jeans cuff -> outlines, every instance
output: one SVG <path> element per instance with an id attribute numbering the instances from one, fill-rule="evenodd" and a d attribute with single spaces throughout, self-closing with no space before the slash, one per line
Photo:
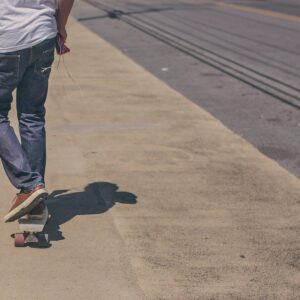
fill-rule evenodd
<path id="1" fill-rule="evenodd" d="M 37 183 L 29 187 L 28 187 L 21 189 L 21 193 L 28 193 L 30 192 L 38 186 L 42 185 L 43 186 L 45 187 L 45 184 L 42 182 L 38 182 L 40 183 Z"/>

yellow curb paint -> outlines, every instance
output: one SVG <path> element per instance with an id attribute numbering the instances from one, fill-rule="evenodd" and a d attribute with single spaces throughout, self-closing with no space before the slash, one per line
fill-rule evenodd
<path id="1" fill-rule="evenodd" d="M 289 21 L 294 22 L 300 22 L 300 17 L 296 16 L 293 16 L 282 13 L 266 10 L 257 8 L 247 7 L 239 5 L 226 3 L 222 2 L 215 2 L 220 6 L 227 7 L 242 11 L 254 13 L 262 15 L 274 17 Z"/>

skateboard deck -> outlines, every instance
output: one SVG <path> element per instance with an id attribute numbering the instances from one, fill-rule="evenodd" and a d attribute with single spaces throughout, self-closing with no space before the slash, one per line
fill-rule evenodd
<path id="1" fill-rule="evenodd" d="M 26 245 L 30 245 L 34 244 L 37 246 L 41 246 L 41 245 L 45 246 L 49 245 L 48 235 L 42 232 L 49 218 L 49 212 L 46 206 L 42 214 L 38 215 L 30 215 L 30 213 L 18 219 L 19 229 L 23 232 L 14 234 L 15 247 L 25 247 Z"/>

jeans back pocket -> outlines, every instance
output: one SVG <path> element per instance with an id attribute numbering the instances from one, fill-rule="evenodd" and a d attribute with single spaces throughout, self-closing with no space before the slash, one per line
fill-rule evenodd
<path id="1" fill-rule="evenodd" d="M 51 72 L 52 65 L 54 60 L 54 47 L 50 47 L 52 48 L 43 51 L 35 63 L 34 72 L 42 79 L 48 79 Z"/>
<path id="2" fill-rule="evenodd" d="M 18 81 L 19 75 L 20 55 L 19 55 L 0 54 L 0 85 L 14 85 Z"/>

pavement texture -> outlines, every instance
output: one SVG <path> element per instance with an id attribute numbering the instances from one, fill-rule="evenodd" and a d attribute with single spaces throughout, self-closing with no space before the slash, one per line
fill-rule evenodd
<path id="1" fill-rule="evenodd" d="M 72 53 L 65 58 L 66 71 L 61 60 L 59 69 L 54 64 L 47 108 L 48 155 L 47 186 L 51 194 L 48 203 L 52 218 L 46 228 L 53 246 L 47 249 L 14 248 L 10 234 L 18 231 L 16 223 L 1 225 L 0 264 L 2 271 L 0 286 L 2 299 L 255 299 L 300 299 L 300 262 L 299 225 L 300 181 L 231 131 L 206 111 L 160 81 L 100 38 L 72 19 L 69 42 Z M 9 208 L 14 191 L 4 178 L 0 183 L 2 198 L 1 214 L 4 215 Z M 15 111 L 11 117 L 15 125 Z"/>
<path id="2" fill-rule="evenodd" d="M 300 53 L 296 49 L 300 49 L 300 17 L 288 15 L 283 7 L 297 11 L 294 0 L 241 1 L 229 0 L 225 1 L 175 0 L 136 0 L 132 3 L 121 0 L 77 0 L 72 14 L 83 24 L 161 80 L 207 111 L 270 158 L 276 161 L 290 172 L 300 178 L 300 140 L 299 135 L 300 121 L 300 83 L 299 79 L 300 69 Z M 113 12 L 119 12 L 119 18 L 112 18 Z M 278 13 L 279 7 L 283 12 Z"/>

